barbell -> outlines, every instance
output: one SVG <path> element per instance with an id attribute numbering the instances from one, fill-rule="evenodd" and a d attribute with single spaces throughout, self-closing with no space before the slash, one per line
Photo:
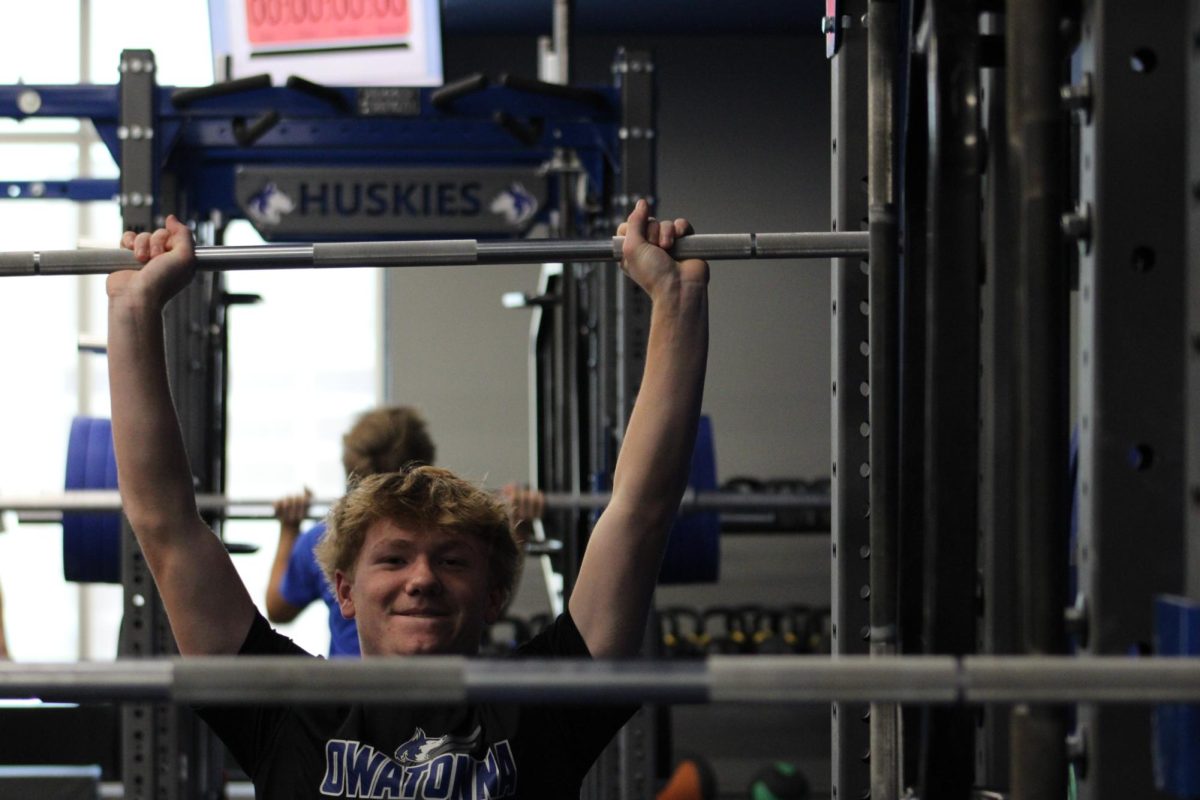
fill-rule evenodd
<path id="1" fill-rule="evenodd" d="M 16 511 L 23 522 L 62 522 L 64 576 L 68 581 L 121 583 L 121 518 L 122 502 L 117 487 L 117 476 L 110 419 L 77 417 L 72 420 L 68 441 L 65 492 L 28 495 L 0 494 L 0 511 Z M 719 577 L 721 519 L 718 511 L 788 513 L 818 517 L 828 512 L 829 498 L 827 492 L 755 493 L 717 490 L 716 464 L 712 420 L 702 415 L 694 447 L 688 485 L 664 555 L 658 582 L 665 584 L 714 582 Z M 272 499 L 235 498 L 214 494 L 198 494 L 196 500 L 199 511 L 226 519 L 270 519 L 274 517 Z M 605 492 L 572 493 L 550 492 L 543 494 L 547 511 L 600 510 L 608 504 L 612 496 Z M 560 542 L 529 542 L 526 553 L 533 555 L 553 554 L 562 548 Z M 314 499 L 313 510 L 328 509 L 333 499 Z"/>
<path id="2" fill-rule="evenodd" d="M 306 268 L 389 267 L 621 261 L 624 236 L 603 239 L 482 241 L 469 239 L 288 244 L 244 246 L 200 246 L 195 249 L 197 268 L 207 271 L 255 270 Z M 865 232 L 786 232 L 689 235 L 678 240 L 670 252 L 677 258 L 699 258 L 710 260 L 867 257 L 869 235 Z M 81 249 L 73 250 L 16 251 L 0 253 L 0 276 L 100 274 L 142 266 L 127 249 Z"/>
<path id="3" fill-rule="evenodd" d="M 202 704 L 377 702 L 383 696 L 391 703 L 531 702 L 540 704 L 673 703 L 724 703 L 789 704 L 843 702 L 891 702 L 931 704 L 1036 702 L 1145 704 L 1200 701 L 1200 671 L 1195 657 L 1053 656 L 894 656 L 720 655 L 692 661 L 639 659 L 615 661 L 475 658 L 433 655 L 339 659 L 267 656 L 219 656 L 48 664 L 0 663 L 0 697 L 39 697 L 44 700 L 133 700 Z"/>
<path id="4" fill-rule="evenodd" d="M 54 493 L 37 493 L 25 495 L 0 493 L 0 511 L 16 511 L 24 523 L 61 522 L 63 512 L 116 512 L 124 509 L 118 490 L 80 489 Z M 729 510 L 734 511 L 822 510 L 828 509 L 828 497 L 820 493 L 759 495 L 733 491 L 699 491 L 687 489 L 680 504 L 680 513 Z M 250 520 L 269 520 L 274 518 L 273 499 L 246 497 L 239 498 L 215 494 L 196 494 L 197 509 L 227 519 Z M 552 511 L 600 510 L 607 506 L 612 494 L 604 492 L 570 493 L 562 492 L 543 492 L 546 509 Z M 313 498 L 308 519 L 323 519 L 328 509 L 337 499 Z"/>

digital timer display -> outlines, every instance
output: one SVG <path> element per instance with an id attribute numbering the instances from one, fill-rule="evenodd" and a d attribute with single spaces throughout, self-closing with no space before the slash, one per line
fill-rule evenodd
<path id="1" fill-rule="evenodd" d="M 331 86 L 355 86 L 422 87 L 443 85 L 440 0 L 208 0 L 214 73 L 218 81 L 254 75 L 268 74 L 275 85 L 282 85 L 292 76 Z"/>
<path id="2" fill-rule="evenodd" d="M 410 36 L 411 20 L 408 0 L 247 0 L 245 4 L 246 31 L 251 47 L 301 49 L 307 47 L 319 47 L 335 43 L 343 45 L 385 39 L 393 41 Z"/>

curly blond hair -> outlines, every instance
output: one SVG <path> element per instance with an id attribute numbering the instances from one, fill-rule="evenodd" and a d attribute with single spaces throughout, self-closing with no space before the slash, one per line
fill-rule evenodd
<path id="1" fill-rule="evenodd" d="M 401 471 L 371 475 L 353 483 L 346 495 L 331 508 L 327 521 L 327 529 L 314 551 L 325 578 L 333 587 L 335 571 L 339 571 L 352 578 L 355 564 L 364 543 L 367 529 L 378 520 L 388 520 L 404 526 L 438 530 L 450 535 L 472 535 L 484 541 L 489 553 L 490 589 L 500 589 L 505 605 L 513 594 L 523 563 L 523 556 L 514 534 L 505 505 L 499 498 L 443 468 L 420 466 Z"/>
<path id="2" fill-rule="evenodd" d="M 413 464 L 433 464 L 435 457 L 435 448 L 424 419 L 416 409 L 410 406 L 391 406 L 372 410 L 361 414 L 343 438 L 343 465 L 347 476 L 350 480 L 380 473 L 395 472 Z"/>

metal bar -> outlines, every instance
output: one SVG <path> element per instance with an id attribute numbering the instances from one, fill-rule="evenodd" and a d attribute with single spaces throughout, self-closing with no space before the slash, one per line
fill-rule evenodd
<path id="1" fill-rule="evenodd" d="M 884 658 L 897 655 L 898 593 L 899 451 L 899 278 L 895 116 L 896 110 L 896 67 L 899 39 L 899 10 L 897 0 L 870 0 L 868 7 L 868 199 L 870 336 L 869 347 L 870 553 L 870 655 Z M 872 703 L 869 722 L 871 797 L 900 797 L 900 733 L 898 704 Z"/>
<path id="2" fill-rule="evenodd" d="M 158 95 L 156 83 L 156 60 L 151 50 L 123 50 L 120 59 L 119 110 L 118 138 L 120 142 L 119 154 L 120 178 L 118 200 L 125 230 L 143 231 L 151 229 L 161 207 L 161 162 L 160 150 L 163 146 L 163 130 L 155 131 L 159 121 Z"/>
<path id="3" fill-rule="evenodd" d="M 1090 702 L 1125 705 L 1200 701 L 1200 659 L 1042 656 L 972 657 L 763 656 L 713 656 L 695 661 L 488 660 L 456 656 L 382 657 L 353 660 L 276 657 L 204 657 L 48 664 L 0 663 L 0 697 L 85 700 L 122 699 L 204 704 L 373 702 L 384 696 L 391 703 L 529 702 L 606 704 L 627 702 L 804 704 L 846 700 L 934 705 L 1021 702 Z"/>
<path id="4" fill-rule="evenodd" d="M 467 239 L 394 242 L 365 242 L 209 247 L 196 247 L 198 269 L 213 271 L 346 267 L 379 267 L 475 265 L 552 262 L 593 262 L 620 261 L 624 236 L 597 240 L 528 240 L 493 242 Z M 816 259 L 862 257 L 869 251 L 867 232 L 792 232 L 788 233 L 702 234 L 682 238 L 671 251 L 676 257 L 721 260 L 808 258 Z M 122 249 L 0 252 L 0 277 L 32 275 L 100 274 L 141 267 L 130 251 Z"/>
<path id="5" fill-rule="evenodd" d="M 906 98 L 904 120 L 899 138 L 902 155 L 899 185 L 904 246 L 902 254 L 899 386 L 900 419 L 899 501 L 897 533 L 898 605 L 899 650 L 905 655 L 915 655 L 924 652 L 924 608 L 925 470 L 925 432 L 926 306 L 927 216 L 929 132 L 927 65 L 918 8 L 907 2 L 907 18 L 902 40 L 909 42 L 909 59 L 905 77 Z M 906 787 L 914 784 L 920 773 L 922 708 L 910 707 L 902 712 L 902 772 Z"/>
<path id="6" fill-rule="evenodd" d="M 839 258 L 831 263 L 831 607 L 832 613 L 831 648 L 839 656 L 866 655 L 869 648 L 870 627 L 869 610 L 870 507 L 869 484 L 869 399 L 860 389 L 869 382 L 869 283 L 866 256 Z M 868 224 L 869 210 L 863 183 L 868 177 L 867 104 L 868 53 L 865 28 L 853 24 L 840 33 L 841 43 L 831 60 L 831 226 L 834 231 L 857 232 Z M 869 707 L 859 702 L 839 701 L 831 704 L 831 793 L 840 798 L 862 798 L 870 792 Z M 861 20 L 868 10 L 867 0 L 851 0 L 829 4 L 843 20 Z"/>
<path id="7" fill-rule="evenodd" d="M 1188 346 L 1187 350 L 1185 396 L 1187 400 L 1185 415 L 1186 438 L 1185 487 L 1185 550 L 1186 554 L 1185 587 L 1187 596 L 1200 600 L 1200 48 L 1192 48 L 1187 66 L 1187 131 L 1189 200 L 1185 225 L 1188 232 L 1186 275 L 1187 316 L 1186 323 Z M 1200 31 L 1200 0 L 1190 0 L 1190 30 Z"/>
<path id="8" fill-rule="evenodd" d="M 35 696 L 45 699 L 66 695 L 77 701 L 168 699 L 173 675 L 173 662 L 165 660 L 140 659 L 114 662 L 82 662 L 71 664 L 22 664 L 20 670 L 11 664 L 0 664 L 0 695 L 7 698 Z"/>
<path id="9" fill-rule="evenodd" d="M 1192 35 L 1181 29 L 1187 6 L 1182 0 L 1133 5 L 1115 0 L 1089 0 L 1083 3 L 1079 70 L 1091 83 L 1090 108 L 1080 127 L 1080 212 L 1070 227 L 1091 231 L 1079 244 L 1079 427 L 1077 560 L 1081 606 L 1087 610 L 1085 651 L 1098 655 L 1117 655 L 1154 642 L 1154 597 L 1184 591 L 1185 515 L 1177 499 L 1185 493 L 1185 273 L 1187 206 L 1182 178 L 1186 156 L 1185 65 L 1194 48 Z M 1170 795 L 1155 788 L 1149 710 L 1085 705 L 1077 710 L 1078 736 L 1085 749 L 1076 767 L 1079 800 L 1157 799 Z"/>
<path id="10" fill-rule="evenodd" d="M 929 35 L 926 66 L 929 91 L 928 248 L 927 254 L 925 510 L 925 644 L 928 653 L 959 655 L 974 652 L 978 514 L 979 350 L 979 243 L 980 151 L 978 69 L 978 10 L 976 2 L 940 0 L 927 4 Z M 919 793 L 924 800 L 956 800 L 969 795 L 974 783 L 974 715 L 961 708 L 931 708 L 926 715 Z"/>
<path id="11" fill-rule="evenodd" d="M 830 528 L 829 509 L 827 505 L 818 509 L 803 509 L 799 512 L 757 511 L 722 511 L 719 516 L 721 535 L 760 535 L 767 534 L 790 535 L 800 533 L 827 534 Z M 62 524 L 63 513 L 59 511 L 17 511 L 17 521 L 19 525 Z M 272 509 L 249 507 L 217 513 L 224 520 L 245 520 L 266 521 L 275 519 Z M 537 555 L 557 553 L 563 550 L 563 543 L 555 540 L 541 542 L 529 541 L 526 546 L 526 554 Z M 320 520 L 325 519 L 325 513 L 318 509 L 313 509 L 305 519 Z"/>
<path id="12" fill-rule="evenodd" d="M 619 49 L 613 64 L 614 81 L 620 90 L 619 173 L 614 182 L 615 194 L 609 197 L 606 206 L 612 225 L 618 226 L 640 199 L 646 200 L 653 214 L 657 204 L 657 103 L 655 64 L 649 51 Z M 608 286 L 613 289 L 603 310 L 611 324 L 612 364 L 605 377 L 611 380 L 611 416 L 604 421 L 607 431 L 596 431 L 606 438 L 605 454 L 597 453 L 596 472 L 590 476 L 591 489 L 608 489 L 612 484 L 612 468 L 640 387 L 646 359 L 651 312 L 649 297 L 631 281 L 619 280 L 609 269 Z M 648 706 L 636 712 L 601 755 L 584 783 L 583 798 L 645 798 L 654 794 L 661 734 L 670 732 L 670 721 Z M 648 618 L 643 640 L 644 653 L 659 653 L 662 635 Z M 580 515 L 578 544 L 582 549 L 591 533 L 588 517 Z"/>
<path id="13" fill-rule="evenodd" d="M 172 178 L 162 167 L 160 151 L 167 139 L 159 125 L 154 54 L 147 50 L 124 50 L 121 55 L 119 139 L 120 189 L 118 197 L 124 230 L 147 231 L 155 227 L 163 204 L 176 208 Z M 208 290 L 219 276 L 207 275 L 189 285 L 165 312 L 163 322 L 168 379 L 179 406 L 181 427 L 194 463 L 199 466 L 198 486 L 209 491 L 207 456 L 216 445 L 197 424 L 205 418 L 206 385 L 211 376 L 204 339 L 197 332 L 208 332 Z M 195 722 L 187 709 L 128 705 L 121 709 L 122 773 L 127 796 L 175 800 L 189 796 L 186 764 L 197 765 L 189 735 Z M 178 652 L 161 597 L 127 521 L 122 521 L 120 537 L 124 607 L 118 648 L 124 656 L 164 655 Z"/>
<path id="14" fill-rule="evenodd" d="M 1016 88 L 1006 69 L 995 65 L 981 68 L 983 126 L 988 140 L 983 225 L 985 279 L 982 288 L 981 364 L 980 519 L 979 572 L 983 602 L 979 620 L 981 654 L 1010 655 L 1017 652 L 1016 623 L 1012 609 L 1017 608 L 1015 555 L 1016 483 L 1017 478 L 1015 432 L 1016 405 L 1011 398 L 1015 384 L 1016 246 L 1013 235 L 1016 203 L 1015 149 L 1007 133 L 1008 93 Z M 978 787 L 1007 792 L 1010 784 L 1010 708 L 990 705 L 983 712 L 976 741 Z M 1005 31 L 1006 16 L 985 13 L 980 20 L 985 36 Z M 1009 46 L 1023 46 L 1009 38 Z"/>
<path id="15" fill-rule="evenodd" d="M 574 0 L 554 0 L 552 23 L 552 41 L 557 74 L 554 82 L 569 86 L 572 82 L 571 53 L 573 42 L 573 36 Z"/>
<path id="16" fill-rule="evenodd" d="M 81 658 L 90 658 L 92 654 L 93 591 L 91 587 L 82 587 L 77 595 L 78 619 L 77 632 L 78 652 Z M 79 24 L 79 77 L 82 84 L 91 83 L 92 31 L 90 1 L 78 0 Z M 78 349 L 76 361 L 76 389 L 77 415 L 90 417 L 93 388 L 92 373 L 86 351 L 82 346 Z M 97 139 L 93 127 L 78 124 L 74 135 L 79 175 L 91 175 L 93 170 L 92 145 Z M 82 332 L 92 330 L 92 299 L 97 288 L 92 281 L 76 281 L 77 306 L 76 311 L 77 329 Z M 77 205 L 74 211 L 80 240 L 91 234 L 93 216 L 85 206 Z M 119 181 L 100 181 L 109 183 L 108 198 L 112 198 L 119 194 Z M 7 188 L 0 196 L 11 195 L 11 188 Z M 96 179 L 84 179 L 89 183 L 96 183 Z M 67 197 L 75 198 L 68 192 Z"/>
<path id="17" fill-rule="evenodd" d="M 1063 10 L 1060 0 L 1012 0 L 1007 17 L 1007 59 L 1013 84 L 1008 112 L 1008 140 L 1015 143 L 1017 172 L 1016 346 L 1016 536 L 1018 652 L 1055 655 L 1067 652 L 1065 628 L 1069 511 L 1068 459 L 1069 277 L 1059 220 L 1064 208 L 1065 124 L 1059 91 L 1065 58 L 1060 27 Z M 1067 709 L 1057 704 L 1016 707 L 1011 716 L 1011 786 L 1014 796 L 1029 800 L 1052 800 L 1067 794 Z"/>
<path id="18" fill-rule="evenodd" d="M 768 510 L 826 510 L 830 504 L 828 495 L 820 492 L 788 494 L 761 493 L 756 494 L 722 491 L 697 492 L 689 490 L 684 495 L 680 508 L 682 512 L 713 510 L 763 511 Z M 79 490 L 54 494 L 36 495 L 0 495 L 0 511 L 6 510 L 30 513 L 73 511 L 119 511 L 123 508 L 119 492 L 114 490 Z M 201 494 L 195 498 L 200 511 L 228 512 L 227 516 L 258 514 L 269 516 L 274 500 L 259 498 L 229 498 L 221 495 Z M 544 494 L 546 508 L 553 509 L 603 508 L 611 501 L 611 493 L 552 493 Z M 315 509 L 330 507 L 337 499 L 316 499 L 309 504 Z"/>

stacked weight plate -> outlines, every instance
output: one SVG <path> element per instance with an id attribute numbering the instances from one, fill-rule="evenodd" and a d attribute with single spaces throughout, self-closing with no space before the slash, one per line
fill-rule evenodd
<path id="1" fill-rule="evenodd" d="M 120 583 L 121 514 L 117 512 L 64 512 L 63 517 L 63 566 L 66 579 L 75 582 Z M 68 445 L 65 485 L 66 490 L 112 490 L 117 488 L 117 474 L 110 419 L 77 417 L 72 420 Z"/>

